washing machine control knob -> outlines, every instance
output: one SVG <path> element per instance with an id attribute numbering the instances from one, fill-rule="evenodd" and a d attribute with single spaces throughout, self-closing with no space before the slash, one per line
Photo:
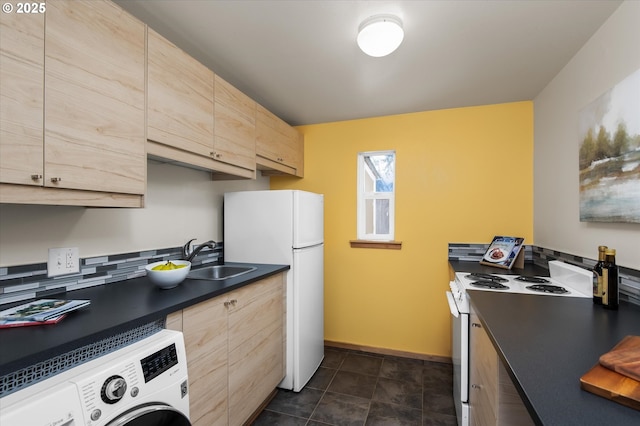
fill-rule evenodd
<path id="1" fill-rule="evenodd" d="M 90 416 L 91 420 L 96 421 L 100 418 L 102 413 L 100 409 L 95 409 L 95 410 L 91 412 Z"/>
<path id="2" fill-rule="evenodd" d="M 119 401 L 125 394 L 127 388 L 127 384 L 124 378 L 117 375 L 115 375 L 108 378 L 104 383 L 102 387 L 101 393 L 101 397 L 104 402 L 108 404 L 113 404 Z"/>

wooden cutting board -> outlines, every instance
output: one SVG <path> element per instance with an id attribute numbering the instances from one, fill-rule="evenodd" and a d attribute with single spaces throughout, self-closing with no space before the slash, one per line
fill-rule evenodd
<path id="1" fill-rule="evenodd" d="M 584 390 L 640 411 L 640 382 L 606 368 L 598 364 L 580 378 L 581 386 Z"/>
<path id="2" fill-rule="evenodd" d="M 636 380 L 638 372 L 637 363 L 640 358 L 640 336 L 627 336 L 609 352 L 600 357 L 600 363 L 595 366 L 580 379 L 582 388 L 587 391 L 635 409 L 640 411 L 640 381 Z M 618 370 L 627 374 L 619 374 Z"/>
<path id="3" fill-rule="evenodd" d="M 621 341 L 609 352 L 601 356 L 599 361 L 601 365 L 640 382 L 640 336 L 628 335 Z"/>

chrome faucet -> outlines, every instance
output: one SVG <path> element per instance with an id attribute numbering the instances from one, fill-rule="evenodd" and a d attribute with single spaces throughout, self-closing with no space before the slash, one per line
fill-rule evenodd
<path id="1" fill-rule="evenodd" d="M 208 247 L 212 250 L 214 250 L 216 246 L 216 241 L 210 240 L 197 246 L 192 250 L 190 250 L 190 244 L 197 239 L 191 239 L 183 246 L 182 255 L 183 259 L 191 262 L 199 253 L 203 248 Z"/>

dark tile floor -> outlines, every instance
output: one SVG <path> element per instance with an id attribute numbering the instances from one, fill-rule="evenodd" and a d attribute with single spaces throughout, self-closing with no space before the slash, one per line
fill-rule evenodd
<path id="1" fill-rule="evenodd" d="M 326 347 L 324 360 L 316 373 L 304 389 L 298 393 L 279 389 L 277 394 L 253 424 L 257 426 L 262 425 L 294 426 L 347 425 L 380 425 L 399 426 L 403 425 L 430 426 L 457 426 L 452 392 L 452 366 L 448 364 Z"/>

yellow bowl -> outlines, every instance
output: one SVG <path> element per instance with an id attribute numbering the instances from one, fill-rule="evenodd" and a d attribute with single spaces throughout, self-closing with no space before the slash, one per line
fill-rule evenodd
<path id="1" fill-rule="evenodd" d="M 164 270 L 153 270 L 154 267 L 168 263 L 166 260 L 164 261 L 155 262 L 146 266 L 147 275 L 151 282 L 152 282 L 162 289 L 168 289 L 176 287 L 179 284 L 185 279 L 191 268 L 191 264 L 189 261 L 181 260 L 169 260 L 176 265 L 186 265 L 186 266 L 178 269 Z"/>

